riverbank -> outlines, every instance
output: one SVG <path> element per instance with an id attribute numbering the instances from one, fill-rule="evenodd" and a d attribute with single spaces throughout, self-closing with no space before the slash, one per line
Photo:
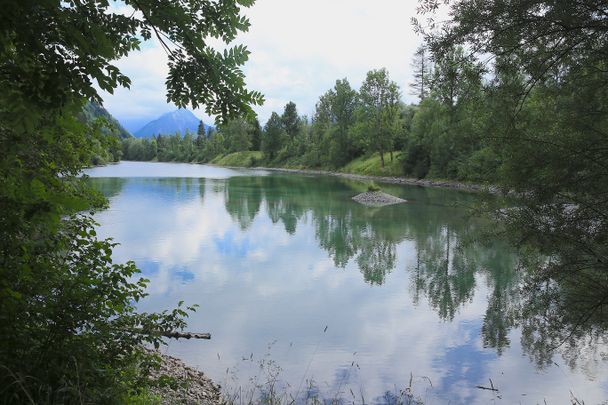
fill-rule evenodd
<path id="1" fill-rule="evenodd" d="M 263 154 L 258 151 L 248 151 L 244 152 L 237 152 L 217 157 L 207 164 L 229 168 L 243 168 L 310 175 L 318 175 L 339 177 L 362 181 L 372 181 L 380 183 L 399 184 L 426 187 L 433 187 L 472 192 L 489 192 L 495 194 L 499 193 L 498 187 L 450 180 L 438 180 L 410 178 L 398 175 L 402 171 L 399 159 L 399 152 L 395 152 L 394 161 L 386 160 L 386 167 L 381 167 L 380 159 L 377 153 L 370 156 L 357 158 L 338 170 L 312 169 L 289 165 L 278 167 L 258 166 L 263 160 Z"/>

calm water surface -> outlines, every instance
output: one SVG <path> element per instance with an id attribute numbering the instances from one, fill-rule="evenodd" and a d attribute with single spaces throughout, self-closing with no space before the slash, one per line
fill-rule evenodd
<path id="1" fill-rule="evenodd" d="M 359 403 L 385 403 L 411 383 L 414 393 L 428 403 L 490 403 L 555 404 L 568 403 L 572 393 L 590 404 L 608 399 L 608 369 L 600 359 L 569 367 L 559 354 L 552 357 L 551 366 L 537 367 L 536 351 L 529 348 L 503 306 L 512 298 L 509 292 L 517 287 L 516 257 L 500 242 L 482 246 L 462 242 L 475 237 L 476 221 L 465 217 L 465 207 L 474 204 L 478 196 L 452 191 L 385 185 L 384 190 L 408 200 L 407 204 L 369 209 L 351 201 L 351 197 L 367 188 L 364 183 L 337 178 L 227 169 L 199 165 L 124 162 L 87 171 L 93 182 L 110 200 L 110 209 L 97 214 L 101 236 L 113 238 L 121 244 L 115 251 L 116 261 L 134 260 L 151 283 L 142 310 L 155 311 L 174 307 L 180 300 L 201 306 L 188 322 L 191 331 L 212 332 L 212 341 L 169 342 L 168 352 L 203 370 L 228 390 L 251 386 L 250 377 L 264 382 L 278 372 L 278 380 L 299 402 L 311 394 Z M 490 386 L 489 378 L 500 392 L 476 389 L 476 385 Z"/>

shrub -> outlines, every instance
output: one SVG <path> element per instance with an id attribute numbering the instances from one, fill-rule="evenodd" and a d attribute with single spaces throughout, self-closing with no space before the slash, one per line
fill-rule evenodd
<path id="1" fill-rule="evenodd" d="M 381 191 L 381 187 L 376 184 L 376 183 L 372 181 L 368 186 L 368 192 L 376 192 Z"/>
<path id="2" fill-rule="evenodd" d="M 63 220 L 54 235 L 23 244 L 19 257 L 11 257 L 11 277 L 5 277 L 0 308 L 3 320 L 0 324 L 0 335 L 3 341 L 0 352 L 0 403 L 116 403 L 130 393 L 145 387 L 146 368 L 151 364 L 143 345 L 160 346 L 163 332 L 184 329 L 187 312 L 179 307 L 171 312 L 153 313 L 136 313 L 135 304 L 146 295 L 145 291 L 147 280 L 137 277 L 139 271 L 133 262 L 113 265 L 111 257 L 114 244 L 109 240 L 97 240 L 94 228 L 95 224 L 88 216 L 77 215 Z"/>

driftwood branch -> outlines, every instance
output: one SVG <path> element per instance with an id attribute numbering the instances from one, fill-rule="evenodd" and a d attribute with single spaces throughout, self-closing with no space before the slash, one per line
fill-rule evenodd
<path id="1" fill-rule="evenodd" d="M 480 386 L 482 385 L 477 385 L 476 388 L 486 390 L 495 391 L 493 392 L 497 392 L 500 391 L 496 388 L 495 388 L 491 379 L 489 379 L 490 385 L 490 387 Z"/>
<path id="2" fill-rule="evenodd" d="M 207 339 L 207 340 L 211 339 L 211 333 L 199 333 L 189 332 L 169 331 L 165 331 L 160 333 L 161 336 L 169 338 L 182 339 Z"/>
<path id="3" fill-rule="evenodd" d="M 139 328 L 132 329 L 127 329 L 133 333 L 148 335 L 158 336 L 177 339 L 203 339 L 210 340 L 212 334 L 208 333 L 184 332 L 167 330 L 151 330 Z"/>
<path id="4" fill-rule="evenodd" d="M 499 390 L 495 388 L 480 386 L 482 385 L 477 385 L 476 388 L 484 390 L 488 390 L 497 392 Z"/>

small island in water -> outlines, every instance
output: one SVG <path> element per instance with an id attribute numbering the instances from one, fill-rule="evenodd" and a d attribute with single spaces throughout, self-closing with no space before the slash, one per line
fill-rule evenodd
<path id="1" fill-rule="evenodd" d="M 386 193 L 382 191 L 380 186 L 379 186 L 372 181 L 368 186 L 367 192 L 364 192 L 352 197 L 353 200 L 359 203 L 369 207 L 379 207 L 407 202 L 406 200 Z"/>
<path id="2" fill-rule="evenodd" d="M 353 197 L 352 199 L 357 202 L 364 205 L 371 207 L 379 207 L 383 206 L 404 203 L 408 201 L 381 191 L 366 191 L 368 192 L 361 193 Z"/>

